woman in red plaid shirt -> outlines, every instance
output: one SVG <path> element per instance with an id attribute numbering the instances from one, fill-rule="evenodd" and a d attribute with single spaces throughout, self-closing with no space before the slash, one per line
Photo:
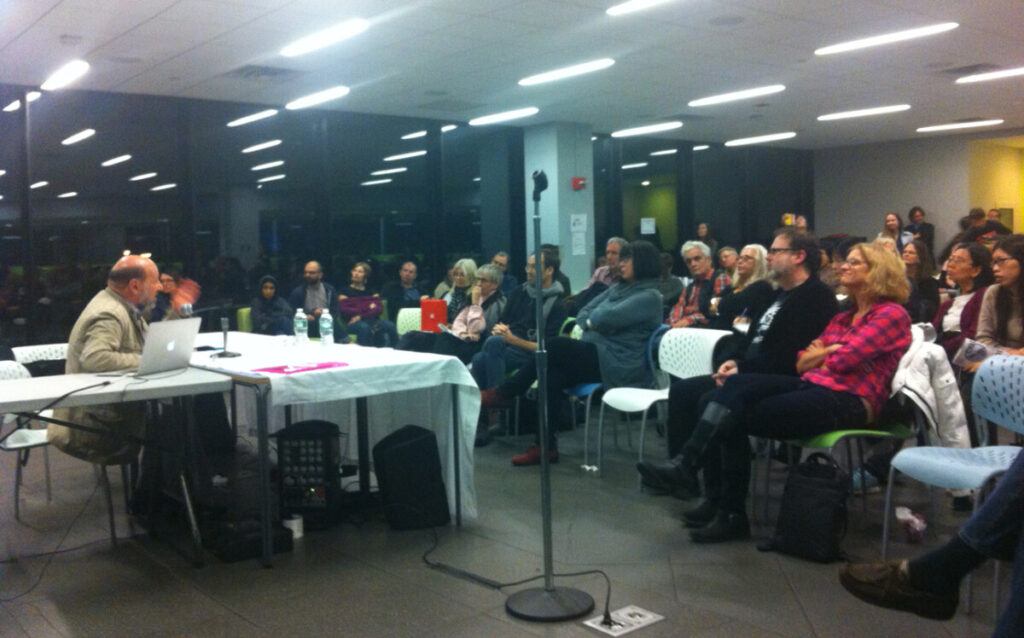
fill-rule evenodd
<path id="1" fill-rule="evenodd" d="M 835 316 L 822 334 L 798 354 L 797 369 L 801 377 L 769 374 L 738 374 L 726 377 L 714 401 L 709 403 L 688 442 L 684 445 L 677 470 L 679 482 L 697 492 L 697 471 L 706 453 L 722 454 L 722 475 L 748 479 L 724 486 L 716 515 L 707 526 L 691 531 L 694 542 L 716 542 L 750 537 L 745 505 L 750 469 L 749 435 L 785 440 L 808 437 L 834 430 L 860 428 L 873 421 L 883 408 L 895 369 L 911 343 L 910 318 L 902 307 L 909 295 L 909 285 L 901 259 L 880 246 L 862 243 L 852 248 L 840 269 L 840 285 L 854 302 L 854 307 Z"/>

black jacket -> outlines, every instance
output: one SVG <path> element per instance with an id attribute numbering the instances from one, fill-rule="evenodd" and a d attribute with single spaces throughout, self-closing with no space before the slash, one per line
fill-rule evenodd
<path id="1" fill-rule="evenodd" d="M 528 292 L 526 283 L 519 286 L 509 297 L 499 321 L 507 325 L 515 336 L 530 341 L 536 341 L 535 327 L 536 323 L 535 306 L 532 287 Z M 544 290 L 545 298 L 550 294 L 554 294 L 558 297 L 553 304 L 545 321 L 545 335 L 548 340 L 557 336 L 560 328 L 567 316 L 562 296 L 562 287 L 558 282 L 554 282 L 551 287 Z"/>

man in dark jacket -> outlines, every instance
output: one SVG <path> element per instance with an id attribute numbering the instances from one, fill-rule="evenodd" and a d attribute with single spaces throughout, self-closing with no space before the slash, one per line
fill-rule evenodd
<path id="1" fill-rule="evenodd" d="M 319 318 L 325 308 L 329 310 L 336 307 L 337 301 L 337 293 L 331 284 L 323 282 L 323 269 L 318 261 L 310 261 L 305 265 L 303 274 L 304 284 L 297 287 L 290 293 L 288 301 L 291 306 L 296 309 L 303 308 L 307 316 L 309 337 L 319 337 Z"/>
<path id="2" fill-rule="evenodd" d="M 838 309 L 834 292 L 817 278 L 820 263 L 818 243 L 814 237 L 786 226 L 777 232 L 768 257 L 772 277 L 778 286 L 775 299 L 759 316 L 753 317 L 746 337 L 738 342 L 715 374 L 671 382 L 667 438 L 670 461 L 666 463 L 641 462 L 637 466 L 645 485 L 657 490 L 677 491 L 676 471 L 682 445 L 690 436 L 703 409 L 728 376 L 742 372 L 751 372 L 796 375 L 797 353 L 820 335 Z M 740 538 L 744 528 L 749 529 L 745 521 L 734 521 L 734 527 L 726 530 L 701 528 L 711 522 L 718 509 L 718 501 L 739 490 L 746 494 L 749 481 L 749 464 L 743 475 L 723 476 L 720 457 L 710 453 L 704 466 L 705 502 L 683 515 L 688 527 L 694 527 L 695 541 L 727 540 L 730 532 Z"/>

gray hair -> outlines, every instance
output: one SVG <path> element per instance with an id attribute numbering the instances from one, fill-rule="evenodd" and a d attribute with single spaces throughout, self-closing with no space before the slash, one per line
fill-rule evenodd
<path id="1" fill-rule="evenodd" d="M 745 245 L 742 250 L 752 249 L 755 253 L 754 263 L 754 267 L 751 273 L 745 280 L 741 280 L 738 274 L 734 280 L 733 287 L 743 287 L 766 278 L 768 274 L 766 257 L 768 252 L 763 245 L 756 244 Z"/>
<path id="2" fill-rule="evenodd" d="M 611 237 L 606 241 L 606 245 L 613 243 L 617 244 L 620 248 L 629 244 L 628 240 L 620 237 Z"/>
<path id="3" fill-rule="evenodd" d="M 492 264 L 486 264 L 479 267 L 476 271 L 476 276 L 478 280 L 481 277 L 486 277 L 499 286 L 501 285 L 504 275 L 500 268 Z"/>
<path id="4" fill-rule="evenodd" d="M 477 266 L 474 260 L 470 258 L 465 258 L 457 260 L 453 266 L 453 270 L 458 269 L 462 270 L 463 273 L 467 280 L 467 285 L 472 286 L 475 282 L 477 270 Z"/>
<path id="5" fill-rule="evenodd" d="M 704 257 L 711 257 L 711 251 L 708 245 L 703 242 L 695 240 L 690 240 L 683 244 L 680 250 L 680 256 L 685 259 L 686 253 L 691 251 L 694 249 L 699 249 Z"/>
<path id="6" fill-rule="evenodd" d="M 497 251 L 499 252 L 495 253 L 494 257 L 503 257 L 507 259 L 509 259 L 509 255 L 507 252 L 503 251 Z"/>
<path id="7" fill-rule="evenodd" d="M 718 250 L 718 256 L 720 256 L 724 253 L 732 253 L 739 254 L 736 248 L 727 245 L 722 247 Z"/>

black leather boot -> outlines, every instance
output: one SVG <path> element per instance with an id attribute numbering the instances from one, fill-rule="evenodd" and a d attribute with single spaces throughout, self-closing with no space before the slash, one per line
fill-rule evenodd
<path id="1" fill-rule="evenodd" d="M 682 517 L 685 527 L 693 529 L 704 527 L 711 523 L 718 511 L 718 506 L 717 501 L 705 498 L 697 507 L 689 509 L 683 513 Z"/>
<path id="2" fill-rule="evenodd" d="M 692 496 L 699 495 L 700 489 L 695 466 L 680 454 L 666 462 L 659 463 L 645 462 L 639 462 L 636 467 L 641 476 L 643 485 L 652 489 L 662 491 L 663 493 L 682 492 L 684 496 Z"/>
<path id="3" fill-rule="evenodd" d="M 699 529 L 693 529 L 690 533 L 691 540 L 696 543 L 712 543 L 750 539 L 750 526 L 746 514 L 742 512 L 731 512 L 720 509 L 709 524 Z"/>

